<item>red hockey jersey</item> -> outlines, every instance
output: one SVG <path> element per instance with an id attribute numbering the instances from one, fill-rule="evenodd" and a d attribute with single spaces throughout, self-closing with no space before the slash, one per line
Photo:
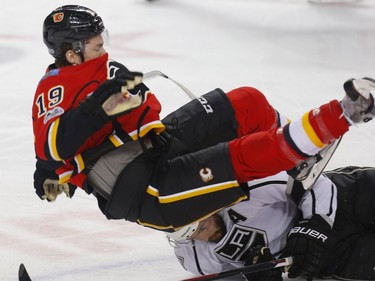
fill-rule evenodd
<path id="1" fill-rule="evenodd" d="M 35 94 L 32 111 L 35 150 L 37 159 L 62 163 L 56 172 L 59 176 L 61 182 L 69 182 L 81 187 L 86 175 L 81 174 L 85 167 L 84 152 L 93 151 L 104 142 L 109 142 L 116 148 L 124 143 L 124 136 L 129 140 L 134 140 L 147 134 L 150 130 L 154 130 L 158 133 L 165 129 L 160 120 L 159 114 L 161 110 L 161 104 L 143 83 L 133 90 L 144 97 L 144 103 L 128 113 L 106 122 L 95 117 L 89 116 L 79 109 L 79 104 L 99 86 L 102 82 L 120 75 L 128 70 L 122 65 L 108 58 L 108 53 L 98 58 L 88 61 L 77 66 L 70 66 L 49 70 L 40 81 Z"/>

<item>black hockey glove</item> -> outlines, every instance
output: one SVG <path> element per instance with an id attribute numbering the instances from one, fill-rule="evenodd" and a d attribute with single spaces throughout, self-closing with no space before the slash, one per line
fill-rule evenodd
<path id="1" fill-rule="evenodd" d="M 125 113 L 131 109 L 140 105 L 143 101 L 140 95 L 132 95 L 127 91 L 135 88 L 134 87 L 142 82 L 143 73 L 137 72 L 128 72 L 104 82 L 89 96 L 81 102 L 80 107 L 86 114 L 93 115 L 100 115 L 105 119 L 109 120 L 109 117 L 114 117 Z"/>
<path id="2" fill-rule="evenodd" d="M 74 195 L 76 188 L 77 187 L 70 184 L 58 184 L 58 178 L 56 174 L 40 168 L 37 168 L 34 173 L 34 186 L 36 194 L 43 200 L 45 199 L 49 202 L 55 201 L 58 195 L 64 192 L 66 196 L 70 198 Z"/>
<path id="3" fill-rule="evenodd" d="M 289 269 L 288 278 L 294 278 L 301 276 L 310 279 L 318 276 L 319 272 L 323 265 L 326 256 L 335 242 L 335 234 L 328 223 L 319 215 L 313 215 L 311 219 L 307 219 L 300 222 L 290 230 L 287 241 L 286 249 L 283 252 L 283 256 L 293 256 L 293 263 Z"/>
<path id="4" fill-rule="evenodd" d="M 245 262 L 245 266 L 253 264 L 256 264 L 261 263 L 275 259 L 268 248 L 266 247 L 254 247 L 249 250 L 249 254 Z M 246 274 L 245 277 L 248 281 L 281 281 L 283 280 L 282 275 L 282 268 L 277 268 L 273 269 L 259 272 L 258 273 Z"/>

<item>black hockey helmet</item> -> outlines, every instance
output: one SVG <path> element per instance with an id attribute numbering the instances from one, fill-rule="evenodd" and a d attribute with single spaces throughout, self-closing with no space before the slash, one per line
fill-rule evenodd
<path id="1" fill-rule="evenodd" d="M 61 47 L 64 43 L 68 43 L 72 44 L 74 52 L 82 53 L 84 49 L 84 40 L 88 38 L 102 33 L 105 29 L 104 24 L 100 16 L 98 16 L 92 9 L 77 5 L 65 5 L 54 10 L 47 16 L 43 24 L 43 38 L 44 42 L 48 48 L 49 53 L 54 57 L 57 58 L 62 55 Z"/>

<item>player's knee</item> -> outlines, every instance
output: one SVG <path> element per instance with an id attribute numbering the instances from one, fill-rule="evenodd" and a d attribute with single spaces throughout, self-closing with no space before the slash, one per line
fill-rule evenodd
<path id="1" fill-rule="evenodd" d="M 232 104 L 235 108 L 247 106 L 250 106 L 255 103 L 259 106 L 268 106 L 269 104 L 265 96 L 258 89 L 251 87 L 244 86 L 246 87 L 242 87 L 234 89 L 228 92 L 227 95 Z"/>
<path id="2" fill-rule="evenodd" d="M 277 126 L 278 121 L 275 110 L 269 103 L 265 96 L 258 90 L 254 88 L 250 87 L 242 87 L 233 90 L 227 93 L 228 98 L 232 105 L 235 112 L 236 118 L 239 125 L 238 131 L 238 135 L 241 136 L 251 133 L 254 133 L 260 131 L 269 130 L 269 129 Z"/>

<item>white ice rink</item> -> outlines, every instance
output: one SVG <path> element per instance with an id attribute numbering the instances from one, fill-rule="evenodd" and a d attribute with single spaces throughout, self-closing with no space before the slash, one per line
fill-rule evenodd
<path id="1" fill-rule="evenodd" d="M 43 202 L 34 194 L 33 183 L 34 159 L 31 108 L 35 88 L 45 69 L 52 59 L 42 41 L 42 23 L 46 15 L 59 6 L 66 4 L 81 4 L 92 8 L 101 15 L 110 33 L 111 43 L 108 49 L 112 58 L 123 63 L 131 69 L 145 72 L 156 69 L 181 82 L 198 96 L 218 87 L 226 91 L 242 85 L 250 85 L 259 88 L 280 112 L 294 119 L 310 109 L 330 100 L 343 98 L 342 84 L 349 77 L 375 76 L 375 0 L 365 0 L 352 4 L 336 4 L 324 5 L 310 4 L 305 0 L 160 0 L 149 2 L 142 0 L 85 0 L 79 1 L 23 0 L 14 2 L 2 0 L 0 12 L 0 238 L 0 281 L 16 281 L 19 263 L 24 263 L 34 281 L 123 281 L 133 280 L 174 281 L 193 276 L 185 272 L 174 257 L 172 249 L 161 233 L 122 221 L 107 221 L 96 206 L 96 200 L 79 190 L 72 199 L 61 197 L 54 203 Z M 329 168 L 350 165 L 375 166 L 375 122 L 351 128 L 330 163 Z M 164 105 L 163 116 L 189 100 L 180 89 L 167 80 L 161 78 L 148 83 Z"/>

